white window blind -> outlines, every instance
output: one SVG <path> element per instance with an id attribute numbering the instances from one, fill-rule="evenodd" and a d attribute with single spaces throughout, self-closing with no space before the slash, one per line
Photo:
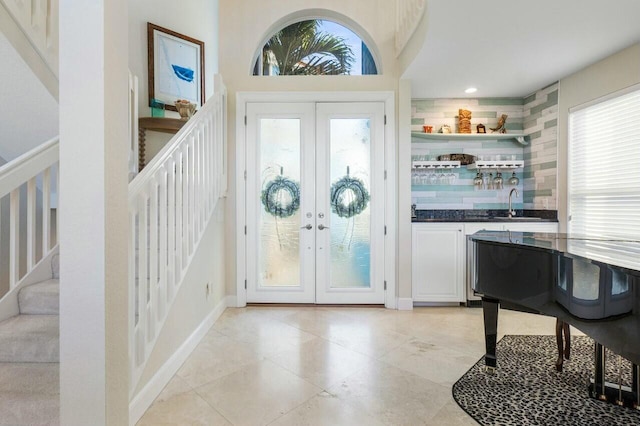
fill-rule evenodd
<path id="1" fill-rule="evenodd" d="M 595 236 L 621 236 L 628 238 L 640 239 L 640 87 L 635 86 L 632 90 L 569 112 L 569 174 L 568 178 L 569 224 L 568 228 L 571 233 Z"/>

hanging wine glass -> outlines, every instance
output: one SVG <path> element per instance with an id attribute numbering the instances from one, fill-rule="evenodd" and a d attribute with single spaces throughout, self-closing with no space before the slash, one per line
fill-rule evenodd
<path id="1" fill-rule="evenodd" d="M 439 169 L 438 182 L 438 184 L 443 185 L 447 183 L 447 176 L 444 169 Z"/>
<path id="2" fill-rule="evenodd" d="M 457 178 L 455 173 L 453 173 L 453 169 L 451 169 L 447 175 L 447 181 L 449 185 L 451 185 L 455 183 L 456 179 Z"/>
<path id="3" fill-rule="evenodd" d="M 422 168 L 421 173 L 421 184 L 423 185 L 427 185 L 429 182 L 429 178 L 428 169 L 426 168 Z"/>
<path id="4" fill-rule="evenodd" d="M 479 172 L 477 172 L 476 176 L 473 180 L 473 184 L 475 188 L 475 189 L 479 190 L 482 189 L 483 183 L 483 174 Z"/>
<path id="5" fill-rule="evenodd" d="M 501 172 L 497 171 L 496 176 L 493 181 L 494 188 L 497 190 L 502 189 L 503 181 L 502 175 Z"/>
<path id="6" fill-rule="evenodd" d="M 519 179 L 516 175 L 515 170 L 512 175 L 509 179 L 508 181 L 509 185 L 513 186 L 517 186 L 519 183 Z"/>
<path id="7" fill-rule="evenodd" d="M 436 173 L 436 168 L 432 169 L 429 175 L 429 184 L 433 185 L 437 184 L 438 177 Z"/>
<path id="8" fill-rule="evenodd" d="M 420 173 L 418 168 L 414 168 L 412 172 L 412 184 L 415 185 L 419 185 L 421 182 L 421 178 Z"/>

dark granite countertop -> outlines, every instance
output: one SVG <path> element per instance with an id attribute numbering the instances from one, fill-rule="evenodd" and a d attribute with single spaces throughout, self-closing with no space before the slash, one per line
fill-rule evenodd
<path id="1" fill-rule="evenodd" d="M 506 209 L 504 210 L 416 210 L 416 217 L 412 218 L 412 223 L 429 222 L 503 222 L 507 221 L 518 222 L 558 222 L 557 217 L 557 211 L 553 210 L 516 210 L 515 218 L 508 218 Z"/>

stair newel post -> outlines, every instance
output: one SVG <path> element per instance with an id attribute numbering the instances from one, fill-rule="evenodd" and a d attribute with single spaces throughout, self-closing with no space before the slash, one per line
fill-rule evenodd
<path id="1" fill-rule="evenodd" d="M 135 348 L 129 348 L 128 325 L 128 258 L 127 254 L 129 218 L 128 211 L 128 168 L 130 147 L 129 58 L 129 9 L 127 0 L 93 0 L 89 2 L 55 2 L 59 9 L 59 69 L 60 189 L 59 207 L 60 221 L 60 274 L 63 284 L 60 299 L 60 425 L 90 425 L 129 425 L 129 356 Z M 141 322 L 146 313 L 139 312 Z"/>

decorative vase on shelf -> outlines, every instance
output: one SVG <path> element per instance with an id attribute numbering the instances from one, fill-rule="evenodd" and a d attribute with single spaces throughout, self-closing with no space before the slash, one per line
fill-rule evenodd
<path id="1" fill-rule="evenodd" d="M 177 111 L 180 115 L 181 120 L 187 121 L 195 112 L 196 108 L 196 104 L 191 103 L 187 100 L 178 100 L 174 102 Z"/>

